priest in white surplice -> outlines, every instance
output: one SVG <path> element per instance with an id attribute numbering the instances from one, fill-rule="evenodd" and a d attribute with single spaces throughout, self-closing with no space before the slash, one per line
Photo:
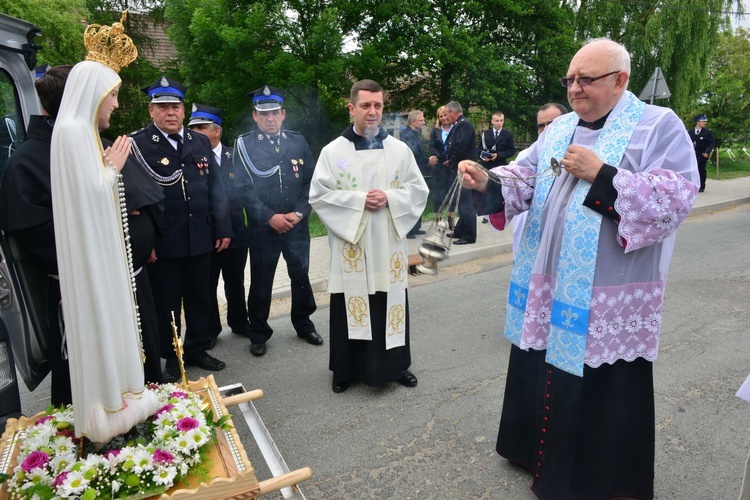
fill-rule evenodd
<path id="1" fill-rule="evenodd" d="M 344 392 L 353 379 L 364 378 L 366 385 L 380 385 L 394 380 L 410 388 L 417 385 L 417 379 L 408 369 L 411 363 L 407 290 L 408 270 L 408 251 L 406 235 L 419 218 L 425 206 L 429 192 L 410 148 L 379 127 L 383 110 L 383 89 L 373 80 L 361 80 L 353 85 L 348 106 L 354 124 L 322 150 L 310 185 L 310 203 L 328 229 L 331 252 L 329 284 L 330 300 L 330 369 L 333 373 L 333 392 Z"/>

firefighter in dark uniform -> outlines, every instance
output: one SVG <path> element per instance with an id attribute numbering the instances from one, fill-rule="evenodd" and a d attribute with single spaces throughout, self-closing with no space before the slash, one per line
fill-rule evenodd
<path id="1" fill-rule="evenodd" d="M 184 350 L 185 365 L 195 365 L 206 370 L 217 371 L 225 368 L 225 363 L 209 355 L 206 350 L 209 346 L 208 322 L 210 303 L 209 279 L 211 254 L 214 250 L 223 251 L 228 247 L 232 235 L 227 200 L 209 141 L 204 135 L 183 128 L 185 86 L 164 76 L 143 90 L 149 97 L 149 112 L 153 122 L 147 127 L 131 134 L 132 151 L 140 165 L 162 186 L 164 193 L 164 214 L 161 224 L 163 236 L 157 240 L 149 271 L 157 310 L 162 357 L 167 359 L 164 374 L 165 381 L 177 381 L 180 377 L 179 368 L 172 344 L 172 313 L 179 322 L 181 306 L 185 309 L 186 328 Z"/>
<path id="2" fill-rule="evenodd" d="M 313 345 L 321 345 L 323 341 L 310 318 L 317 308 L 308 275 L 310 241 L 308 220 L 311 210 L 309 203 L 309 187 L 315 165 L 310 149 L 302 135 L 281 128 L 287 112 L 283 109 L 284 91 L 265 86 L 248 95 L 253 99 L 253 117 L 259 128 L 237 138 L 234 149 L 235 169 L 246 169 L 253 185 L 246 187 L 251 275 L 248 308 L 250 326 L 251 354 L 258 356 L 266 354 L 266 343 L 273 331 L 268 323 L 275 271 L 281 253 L 286 262 L 291 283 L 291 319 L 298 336 Z"/>
<path id="3" fill-rule="evenodd" d="M 247 217 L 238 195 L 238 183 L 247 175 L 243 168 L 237 177 L 232 160 L 232 149 L 221 143 L 222 131 L 221 109 L 196 103 L 193 105 L 188 128 L 204 135 L 209 139 L 223 184 L 229 200 L 233 236 L 229 247 L 222 252 L 213 251 L 211 258 L 211 274 L 210 291 L 211 306 L 209 320 L 209 332 L 212 347 L 222 330 L 222 326 L 216 292 L 218 287 L 220 274 L 223 278 L 227 309 L 227 324 L 234 333 L 247 336 L 249 327 L 244 283 L 246 266 L 248 257 Z"/>

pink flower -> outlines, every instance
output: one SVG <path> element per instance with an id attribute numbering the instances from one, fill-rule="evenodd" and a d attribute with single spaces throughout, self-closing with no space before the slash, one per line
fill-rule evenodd
<path id="1" fill-rule="evenodd" d="M 171 393 L 170 392 L 170 397 L 180 399 L 187 399 L 189 395 L 185 392 L 181 391 L 175 391 Z"/>
<path id="2" fill-rule="evenodd" d="M 177 421 L 176 426 L 178 430 L 182 432 L 186 432 L 195 429 L 199 427 L 199 421 L 193 418 L 189 417 L 185 417 Z"/>
<path id="3" fill-rule="evenodd" d="M 70 471 L 63 471 L 56 477 L 53 483 L 54 488 L 55 487 L 60 487 L 64 482 L 69 472 Z"/>
<path id="4" fill-rule="evenodd" d="M 108 451 L 104 453 L 104 458 L 109 459 L 115 458 L 120 455 L 121 450 L 119 449 L 114 449 Z"/>
<path id="5" fill-rule="evenodd" d="M 23 471 L 29 472 L 36 468 L 42 468 L 46 466 L 49 462 L 49 455 L 43 452 L 39 451 L 34 451 L 28 455 L 21 465 Z"/>
<path id="6" fill-rule="evenodd" d="M 153 418 L 155 419 L 162 413 L 171 411 L 174 407 L 174 405 L 172 404 L 167 404 L 155 412 Z"/>
<path id="7" fill-rule="evenodd" d="M 50 415 L 47 415 L 40 418 L 36 421 L 35 425 L 41 425 L 44 423 L 54 419 L 54 416 Z"/>
<path id="8" fill-rule="evenodd" d="M 155 462 L 167 464 L 171 463 L 174 459 L 173 455 L 167 451 L 159 449 L 156 449 L 153 454 L 153 458 Z"/>

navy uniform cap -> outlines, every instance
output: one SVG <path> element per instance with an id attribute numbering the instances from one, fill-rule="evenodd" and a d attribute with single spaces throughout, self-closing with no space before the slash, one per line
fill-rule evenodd
<path id="1" fill-rule="evenodd" d="M 695 121 L 707 121 L 707 117 L 705 114 L 701 114 L 703 115 L 696 116 Z"/>
<path id="2" fill-rule="evenodd" d="M 222 124 L 221 116 L 222 110 L 221 109 L 205 105 L 195 103 L 193 105 L 188 126 L 191 127 L 195 125 L 214 123 L 218 125 Z"/>
<path id="3" fill-rule="evenodd" d="M 285 91 L 266 85 L 247 95 L 252 98 L 254 109 L 261 111 L 270 111 L 279 109 L 283 106 Z"/>
<path id="4" fill-rule="evenodd" d="M 51 64 L 47 63 L 46 64 L 38 66 L 35 69 L 35 75 L 37 79 L 40 78 L 45 75 L 47 71 L 51 68 Z"/>
<path id="5" fill-rule="evenodd" d="M 178 82 L 169 78 L 163 76 L 150 85 L 141 89 L 145 93 L 148 95 L 150 103 L 175 103 L 182 102 L 185 96 L 186 91 L 186 87 Z"/>

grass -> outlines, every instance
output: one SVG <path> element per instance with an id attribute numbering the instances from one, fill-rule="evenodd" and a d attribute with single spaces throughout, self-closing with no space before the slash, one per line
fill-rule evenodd
<path id="1" fill-rule="evenodd" d="M 719 172 L 718 177 L 716 171 L 716 161 L 712 154 L 712 163 L 707 164 L 707 178 L 717 180 L 726 180 L 741 177 L 750 176 L 750 157 L 747 156 L 740 152 L 734 159 L 729 158 L 724 151 L 720 152 L 719 167 Z M 312 238 L 327 235 L 327 230 L 314 211 L 310 216 L 309 223 L 310 235 Z M 423 222 L 434 220 L 435 216 L 433 209 L 432 194 L 431 194 L 422 217 Z"/>
<path id="2" fill-rule="evenodd" d="M 721 180 L 732 179 L 740 177 L 750 176 L 750 158 L 740 151 L 733 159 L 727 155 L 725 151 L 721 150 L 719 160 L 719 171 L 717 176 L 716 161 L 714 155 L 711 155 L 711 163 L 707 164 L 707 178 L 717 180 Z"/>

